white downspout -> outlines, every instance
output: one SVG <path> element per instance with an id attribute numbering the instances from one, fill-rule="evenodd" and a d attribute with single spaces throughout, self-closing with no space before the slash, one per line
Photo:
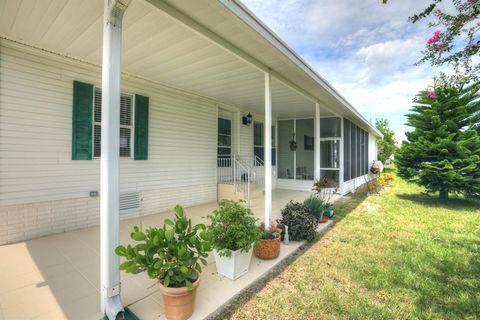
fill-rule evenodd
<path id="1" fill-rule="evenodd" d="M 265 188 L 265 216 L 264 220 L 265 228 L 266 229 L 270 228 L 272 208 L 272 163 L 271 159 L 272 153 L 272 144 L 271 146 L 272 138 L 271 134 L 272 132 L 271 128 L 272 126 L 272 110 L 271 87 L 271 77 L 270 73 L 265 73 L 265 123 L 264 130 L 265 148 L 264 152 Z"/>
<path id="2" fill-rule="evenodd" d="M 101 312 L 111 320 L 116 319 L 117 315 L 124 311 L 120 296 L 119 258 L 114 251 L 119 242 L 119 158 L 120 105 L 121 54 L 122 18 L 131 0 L 105 0 L 104 7 L 103 53 L 102 70 L 102 115 L 101 138 L 101 167 L 100 232 L 101 246 L 100 250 L 101 260 Z"/>
<path id="3" fill-rule="evenodd" d="M 314 179 L 318 181 L 319 179 L 320 181 L 320 137 L 320 107 L 319 102 L 315 103 L 315 135 L 314 156 L 314 160 L 315 166 Z"/>
<path id="4" fill-rule="evenodd" d="M 339 191 L 342 196 L 345 192 L 344 191 L 345 186 L 344 175 L 344 169 L 345 171 L 344 164 L 344 138 L 345 140 L 344 133 L 344 116 L 340 117 L 341 123 L 341 136 L 339 150 L 340 154 L 339 155 L 339 162 L 340 160 L 339 166 L 340 170 L 339 171 Z"/>

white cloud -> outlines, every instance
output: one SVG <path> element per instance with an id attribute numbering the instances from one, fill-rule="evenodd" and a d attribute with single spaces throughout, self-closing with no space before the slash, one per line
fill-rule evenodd
<path id="1" fill-rule="evenodd" d="M 368 77 L 370 82 L 377 82 L 385 79 L 385 77 L 391 77 L 393 73 L 402 72 L 402 69 L 407 69 L 412 66 L 414 62 L 418 61 L 420 57 L 420 51 L 424 45 L 422 41 L 417 37 L 404 40 L 394 40 L 377 43 L 369 46 L 360 48 L 357 52 L 357 55 L 362 59 L 364 64 L 368 71 Z"/>
<path id="2" fill-rule="evenodd" d="M 380 0 L 286 0 L 282 1 L 272 0 L 244 0 L 247 6 L 277 33 L 360 111 L 368 114 L 375 113 L 380 117 L 396 116 L 403 119 L 393 119 L 398 125 L 398 137 L 402 137 L 405 127 L 399 124 L 404 122 L 402 115 L 412 106 L 412 99 L 417 92 L 433 82 L 433 76 L 441 70 L 427 65 L 415 66 L 420 57 L 426 41 L 432 32 L 425 21 L 413 24 L 408 22 L 408 17 L 424 9 L 431 1 L 427 0 L 390 0 L 388 5 L 382 5 Z"/>

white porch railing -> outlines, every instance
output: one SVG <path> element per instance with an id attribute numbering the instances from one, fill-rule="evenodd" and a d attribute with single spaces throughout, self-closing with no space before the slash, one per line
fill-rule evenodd
<path id="1" fill-rule="evenodd" d="M 219 156 L 217 159 L 217 183 L 223 183 L 232 184 L 235 193 L 239 192 L 243 193 L 248 205 L 250 206 L 250 182 L 255 181 L 255 173 L 246 162 L 241 160 L 237 155 L 230 156 Z"/>
<path id="2" fill-rule="evenodd" d="M 259 157 L 255 154 L 253 161 L 254 168 L 255 172 L 255 177 L 256 177 L 255 181 L 258 188 L 264 189 L 265 183 L 265 181 L 264 160 Z"/>

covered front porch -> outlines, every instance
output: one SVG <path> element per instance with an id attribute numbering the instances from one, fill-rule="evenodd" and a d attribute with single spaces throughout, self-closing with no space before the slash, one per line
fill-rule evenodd
<path id="1" fill-rule="evenodd" d="M 100 310 L 100 254 L 99 250 L 100 238 L 99 227 L 96 226 L 3 246 L 0 247 L 0 256 L 6 258 L 0 260 L 0 319 L 99 319 L 103 316 Z M 270 261 L 253 258 L 251 265 L 250 272 L 236 281 L 232 281 L 217 274 L 212 256 L 208 258 L 209 263 L 202 274 L 202 283 L 199 288 L 195 311 L 192 319 L 202 319 L 213 312 L 242 290 L 257 280 L 301 245 L 299 242 L 291 242 L 289 246 L 282 245 L 280 258 Z M 164 319 L 162 298 L 156 281 L 149 279 L 146 274 L 133 275 L 121 273 L 122 302 L 131 308 L 140 319 Z M 120 243 L 129 242 L 129 227 L 136 225 L 150 226 L 162 224 L 164 219 L 172 216 L 172 212 L 163 212 L 157 214 L 121 220 L 120 226 Z M 281 209 L 290 200 L 303 201 L 310 193 L 278 189 L 273 191 L 272 202 L 273 218 L 279 218 Z M 186 208 L 186 213 L 195 223 L 206 222 L 205 216 L 217 207 L 217 202 Z M 260 220 L 264 216 L 263 200 L 251 208 Z M 320 228 L 326 228 L 324 223 Z"/>
<path id="2" fill-rule="evenodd" d="M 2 142 L 8 156 L 0 198 L 0 207 L 10 229 L 3 230 L 3 244 L 100 223 L 100 227 L 93 227 L 4 246 L 0 250 L 19 256 L 2 262 L 2 277 L 16 289 L 2 295 L 1 307 L 5 314 L 11 310 L 51 318 L 62 313 L 68 318 L 92 318 L 106 314 L 112 319 L 122 308 L 120 298 L 135 310 L 149 310 L 158 315 L 153 306 L 160 299 L 155 287 L 141 275 L 136 279 L 124 275 L 120 290 L 118 261 L 113 249 L 128 237 L 127 224 L 159 224 L 169 213 L 146 216 L 176 204 L 191 205 L 208 202 L 187 211 L 195 220 L 207 215 L 215 206 L 218 172 L 217 149 L 224 146 L 215 139 L 218 119 L 227 109 L 237 133 L 230 147 L 230 156 L 237 155 L 255 162 L 263 149 L 260 169 L 264 195 L 252 208 L 267 225 L 278 216 L 280 208 L 289 200 L 303 200 L 308 194 L 282 191 L 286 189 L 310 190 L 313 180 L 329 175 L 341 185 L 343 180 L 341 127 L 346 118 L 353 119 L 364 128 L 369 128 L 368 122 L 334 89 L 238 1 L 186 1 L 148 0 L 82 1 L 66 0 L 63 7 L 51 0 L 40 6 L 13 1 L 3 6 L 6 19 L 0 26 L 2 62 L 2 92 L 6 98 L 4 118 L 13 127 Z M 321 135 L 322 119 L 340 119 L 340 127 L 323 153 L 328 167 L 322 165 Z M 131 195 L 139 217 L 119 222 L 124 203 L 122 193 Z M 244 126 L 242 119 L 251 112 L 254 123 Z M 251 182 L 244 175 L 235 171 L 235 180 Z M 32 304 L 32 308 L 21 308 L 26 300 Z M 263 129 L 255 130 L 255 122 L 263 124 Z M 15 130 L 29 132 L 20 138 Z M 297 145 L 296 151 L 289 147 L 293 139 Z M 201 291 L 214 286 L 203 285 Z"/>

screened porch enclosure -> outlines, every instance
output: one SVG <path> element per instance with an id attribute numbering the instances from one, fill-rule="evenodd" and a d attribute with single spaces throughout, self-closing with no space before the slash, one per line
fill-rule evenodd
<path id="1" fill-rule="evenodd" d="M 278 121 L 278 178 L 283 179 L 305 181 L 313 181 L 315 176 L 315 123 L 314 118 L 303 118 L 299 119 L 287 119 Z M 320 119 L 320 179 L 327 178 L 333 180 L 338 186 L 340 183 L 340 146 L 342 137 L 341 132 L 341 117 L 324 117 Z"/>

